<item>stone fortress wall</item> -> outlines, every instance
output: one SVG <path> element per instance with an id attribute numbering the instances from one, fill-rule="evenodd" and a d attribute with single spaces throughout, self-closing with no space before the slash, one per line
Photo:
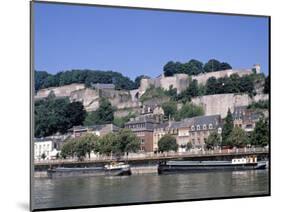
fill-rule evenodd
<path id="1" fill-rule="evenodd" d="M 53 87 L 42 89 L 37 92 L 35 96 L 35 100 L 46 98 L 53 91 L 56 97 L 68 97 L 72 101 L 78 101 L 82 102 L 83 106 L 85 107 L 86 111 L 94 111 L 98 109 L 99 105 L 99 101 L 101 97 L 104 97 L 110 101 L 112 105 L 118 109 L 133 108 L 140 107 L 140 103 L 136 97 L 138 90 L 133 91 L 135 92 L 122 90 L 106 89 L 102 90 L 96 89 L 86 88 L 84 84 L 75 84 L 77 83 L 72 84 L 58 87 Z"/>
<path id="2" fill-rule="evenodd" d="M 252 98 L 248 96 L 250 95 L 245 94 L 239 95 L 241 94 L 218 94 L 214 95 L 209 95 L 198 97 L 192 98 L 192 103 L 202 106 L 205 112 L 205 115 L 213 115 L 220 114 L 222 118 L 225 118 L 227 114 L 228 108 L 233 112 L 234 111 L 234 107 L 239 106 L 246 106 L 254 102 L 256 102 L 260 100 L 268 100 L 269 98 L 268 94 L 258 94 Z"/>
<path id="3" fill-rule="evenodd" d="M 49 95 L 51 91 L 53 91 L 56 97 L 69 97 L 73 91 L 77 91 L 78 90 L 86 88 L 84 84 L 74 83 L 73 84 L 61 86 L 59 87 L 53 87 L 42 89 L 41 89 L 36 93 L 35 98 L 36 99 L 45 98 Z"/>
<path id="4" fill-rule="evenodd" d="M 160 87 L 168 91 L 170 87 L 176 88 L 178 93 L 180 93 L 188 87 L 190 80 L 195 79 L 201 84 L 205 84 L 209 77 L 214 77 L 219 78 L 237 73 L 240 76 L 252 74 L 252 69 L 242 69 L 240 70 L 227 70 L 207 73 L 195 76 L 189 76 L 185 74 L 176 74 L 170 77 L 165 77 L 162 75 L 153 79 L 142 79 L 139 88 L 131 91 L 108 89 L 96 89 L 86 88 L 84 84 L 73 83 L 74 84 L 57 87 L 53 87 L 39 90 L 36 94 L 35 99 L 46 98 L 52 90 L 57 97 L 69 97 L 70 101 L 81 101 L 87 111 L 95 111 L 99 106 L 99 101 L 101 97 L 104 97 L 110 101 L 113 106 L 117 108 L 116 114 L 122 115 L 127 113 L 123 111 L 129 109 L 134 109 L 135 111 L 139 111 L 141 104 L 139 97 L 151 86 Z M 212 95 L 193 98 L 192 102 L 198 105 L 202 105 L 207 115 L 221 114 L 224 118 L 229 107 L 233 112 L 234 107 L 247 105 L 255 101 L 268 99 L 268 95 L 257 95 L 251 99 L 248 95 L 226 94 L 219 94 L 217 95 Z M 260 73 L 260 65 L 255 65 L 256 72 Z"/>
<path id="5" fill-rule="evenodd" d="M 189 75 L 185 74 L 175 74 L 174 76 L 166 77 L 162 73 L 159 77 L 151 79 L 142 79 L 141 82 L 139 90 L 140 95 L 142 95 L 148 88 L 152 86 L 164 88 L 163 89 L 168 91 L 171 85 L 173 88 L 177 88 L 177 92 L 179 93 L 186 89 L 189 85 Z M 240 76 L 249 75 L 253 72 L 251 68 L 247 69 L 232 69 L 220 71 L 206 73 L 200 74 L 196 76 L 190 76 L 190 80 L 197 80 L 199 84 L 206 84 L 207 80 L 211 77 L 219 78 L 224 77 L 228 77 L 232 75 L 233 74 L 237 74 Z M 256 71 L 256 73 L 260 73 L 260 64 L 259 66 L 258 64 L 253 66 L 253 67 Z"/>

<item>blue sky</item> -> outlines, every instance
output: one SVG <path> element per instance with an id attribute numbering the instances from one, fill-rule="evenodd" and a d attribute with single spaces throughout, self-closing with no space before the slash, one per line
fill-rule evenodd
<path id="1" fill-rule="evenodd" d="M 250 68 L 254 64 L 260 64 L 264 73 L 268 74 L 268 19 L 263 17 L 229 16 L 206 14 L 159 11 L 112 8 L 91 7 L 54 4 L 35 3 L 34 9 L 35 13 L 34 19 L 35 23 L 34 31 L 35 35 L 35 70 L 47 70 L 50 74 L 65 70 L 76 69 L 110 70 L 117 71 L 133 79 L 137 76 L 143 74 L 154 77 L 162 73 L 164 64 L 171 60 L 185 62 L 191 59 L 197 59 L 206 63 L 210 58 L 215 58 L 221 61 L 230 63 L 233 68 Z"/>

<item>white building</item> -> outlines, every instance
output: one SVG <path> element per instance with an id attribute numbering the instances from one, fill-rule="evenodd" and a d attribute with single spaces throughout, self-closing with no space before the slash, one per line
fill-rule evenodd
<path id="1" fill-rule="evenodd" d="M 54 152 L 59 152 L 55 149 L 54 144 L 54 142 L 52 140 L 48 139 L 37 139 L 35 140 L 34 141 L 34 159 L 37 160 L 41 160 L 44 158 L 41 156 L 45 155 L 45 158 L 43 159 L 52 159 L 54 156 Z"/>

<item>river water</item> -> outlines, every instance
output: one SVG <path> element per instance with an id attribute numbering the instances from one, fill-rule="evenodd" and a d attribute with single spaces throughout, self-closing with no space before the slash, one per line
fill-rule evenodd
<path id="1" fill-rule="evenodd" d="M 259 195 L 268 194 L 269 190 L 269 177 L 268 170 L 253 170 L 249 171 L 219 172 L 180 174 L 162 175 L 152 174 L 115 177 L 82 177 L 51 179 L 35 179 L 34 184 L 34 208 L 38 209 L 43 208 L 49 208 L 78 206 L 112 204 L 160 201 L 220 197 L 226 197 L 244 195 Z"/>

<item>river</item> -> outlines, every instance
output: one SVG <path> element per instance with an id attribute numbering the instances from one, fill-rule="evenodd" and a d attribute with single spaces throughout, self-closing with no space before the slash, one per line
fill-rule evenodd
<path id="1" fill-rule="evenodd" d="M 34 179 L 34 208 L 38 209 L 43 208 L 69 207 L 74 206 L 112 204 L 158 201 L 193 199 L 201 198 L 224 197 L 243 195 L 259 195 L 268 194 L 269 190 L 269 174 L 267 169 L 265 170 L 255 170 L 245 171 L 197 173 L 182 174 L 160 175 L 155 174 L 139 175 L 116 177 L 82 177 L 51 179 Z"/>

